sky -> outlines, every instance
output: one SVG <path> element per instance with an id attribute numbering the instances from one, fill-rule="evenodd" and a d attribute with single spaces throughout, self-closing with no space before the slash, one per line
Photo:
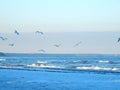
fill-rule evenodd
<path id="1" fill-rule="evenodd" d="M 117 40 L 120 36 L 120 0 L 0 0 L 0 36 L 9 38 L 7 39 L 9 40 L 4 41 L 0 39 L 0 51 L 3 52 L 34 53 L 38 52 L 39 49 L 45 49 L 46 53 L 105 53 L 120 54 L 120 45 L 117 41 Z M 45 33 L 43 36 L 35 35 L 35 31 L 41 31 Z M 18 36 L 14 34 L 14 30 L 18 30 L 21 34 Z M 60 44 L 62 45 L 58 48 L 54 47 L 54 44 Z M 14 42 L 15 46 L 10 48 L 9 44 Z M 82 42 L 79 46 L 75 47 L 73 46 L 79 42 Z"/>
<path id="2" fill-rule="evenodd" d="M 0 36 L 8 38 L 8 39 L 3 41 L 3 40 L 0 39 L 0 50 L 1 52 L 14 53 L 50 53 L 57 54 L 55 53 L 65 54 L 67 53 L 72 54 L 120 54 L 120 42 L 118 42 L 118 39 L 120 35 L 120 32 L 111 32 L 105 31 L 103 32 L 44 32 L 44 34 L 43 35 L 30 32 L 31 33 L 23 33 L 19 32 L 20 34 L 21 35 L 17 35 L 13 33 L 1 33 Z M 10 46 L 9 44 L 14 44 L 14 46 Z M 61 45 L 58 47 L 54 46 L 56 45 Z M 42 51 L 44 50 L 45 52 Z"/>
<path id="3" fill-rule="evenodd" d="M 116 31 L 120 30 L 120 0 L 0 0 L 0 31 L 3 32 L 10 32 L 14 30 L 15 29 L 17 29 L 22 32 L 32 32 L 36 29 L 37 30 L 41 30 L 45 32 L 62 32 L 67 31 L 65 32 L 86 31 Z"/>

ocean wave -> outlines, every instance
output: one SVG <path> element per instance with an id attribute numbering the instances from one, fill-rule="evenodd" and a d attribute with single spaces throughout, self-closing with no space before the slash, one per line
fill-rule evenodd
<path id="1" fill-rule="evenodd" d="M 52 72 L 56 72 L 71 73 L 92 73 L 105 74 L 109 73 L 114 74 L 120 74 L 120 68 L 107 68 L 95 66 L 90 66 L 92 67 L 88 66 L 89 67 L 85 66 L 65 66 L 67 67 L 61 66 L 53 66 L 43 65 L 39 66 L 35 64 L 30 64 L 26 66 L 13 65 L 13 66 L 6 65 L 8 66 L 0 66 L 0 69 L 7 69 L 20 70 L 35 71 L 39 71 Z"/>
<path id="2" fill-rule="evenodd" d="M 55 68 L 63 68 L 65 67 L 51 65 L 46 65 L 42 63 L 37 63 L 35 64 L 28 64 L 27 67 L 31 67 L 40 68 L 52 68 L 50 69 Z"/>
<path id="3" fill-rule="evenodd" d="M 92 65 L 88 66 L 59 66 L 51 65 L 47 65 L 43 63 L 34 63 L 32 64 L 28 64 L 27 67 L 41 68 L 45 68 L 54 69 L 70 69 L 83 70 L 97 70 L 110 71 L 120 71 L 120 68 L 112 67 L 113 68 L 109 67 L 105 67 L 91 66 Z"/>
<path id="4" fill-rule="evenodd" d="M 45 61 L 42 61 L 38 60 L 37 63 L 44 63 L 45 64 L 49 62 Z"/>
<path id="5" fill-rule="evenodd" d="M 0 66 L 0 68 L 13 69 L 21 69 L 25 67 L 22 65 L 3 65 L 5 66 Z"/>
<path id="6" fill-rule="evenodd" d="M 88 65 L 102 64 L 108 64 L 106 65 L 111 64 L 120 64 L 120 62 L 118 61 L 102 60 L 75 60 L 71 61 L 65 60 L 55 61 L 57 60 L 44 61 L 41 60 L 37 61 L 37 63 L 50 64 L 54 64 L 59 65 L 57 64 L 66 65 L 75 65 L 73 64 L 78 65 L 80 65 L 81 64 L 85 65 L 90 64 Z"/>
<path id="7" fill-rule="evenodd" d="M 106 64 L 120 64 L 120 61 L 114 61 L 104 60 L 101 60 L 97 61 L 97 63 Z"/>
<path id="8" fill-rule="evenodd" d="M 0 61 L 6 61 L 6 59 L 4 58 L 0 58 Z"/>
<path id="9" fill-rule="evenodd" d="M 24 65 L 18 65 L 20 64 L 16 65 L 4 65 L 0 66 L 0 69 L 11 69 L 24 70 L 34 71 L 33 70 L 37 71 L 35 70 L 40 71 L 41 70 L 48 71 L 63 72 L 93 72 L 102 73 L 100 72 L 105 73 L 109 73 L 107 72 L 114 73 L 120 73 L 120 68 L 118 67 L 103 67 L 105 66 L 101 67 L 103 66 L 91 65 L 75 65 L 71 66 L 73 65 L 65 66 L 67 65 L 63 66 L 65 65 L 62 66 L 53 64 L 49 65 L 49 63 L 40 61 L 37 61 L 37 63 L 30 64 Z"/>
<path id="10" fill-rule="evenodd" d="M 112 68 L 101 67 L 95 66 L 88 67 L 82 66 L 83 67 L 78 66 L 77 68 L 76 66 L 76 69 L 89 70 L 105 70 L 109 71 L 107 70 L 112 71 L 116 71 L 120 70 L 120 68 L 114 68 L 116 67 Z"/>
<path id="11" fill-rule="evenodd" d="M 102 63 L 110 63 L 110 61 L 108 60 L 100 60 L 97 62 Z"/>

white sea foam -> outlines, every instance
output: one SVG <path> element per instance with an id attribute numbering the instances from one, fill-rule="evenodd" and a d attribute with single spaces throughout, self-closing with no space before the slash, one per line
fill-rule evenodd
<path id="1" fill-rule="evenodd" d="M 95 66 L 88 67 L 82 66 L 84 67 L 76 67 L 76 69 L 87 70 L 109 70 L 113 71 L 120 70 L 119 68 L 108 68 Z"/>
<path id="2" fill-rule="evenodd" d="M 37 63 L 41 63 L 46 64 L 48 62 L 46 61 L 37 61 Z"/>
<path id="3" fill-rule="evenodd" d="M 28 64 L 27 67 L 31 67 L 42 68 L 63 68 L 65 67 L 58 66 L 46 65 L 42 63 L 36 63 L 32 64 Z"/>
<path id="4" fill-rule="evenodd" d="M 78 61 L 72 61 L 75 63 L 80 62 Z"/>
<path id="5" fill-rule="evenodd" d="M 60 68 L 67 68 L 65 69 L 69 68 L 67 69 L 71 68 L 85 70 L 101 70 L 114 71 L 120 70 L 120 68 L 118 68 L 112 67 L 114 68 L 105 67 L 91 66 L 76 66 L 72 67 L 68 66 L 65 67 L 61 66 L 50 65 L 46 65 L 46 62 L 42 62 L 40 61 L 39 63 L 37 62 L 38 63 L 28 64 L 27 67 L 43 68 L 49 68 L 50 69 L 55 68 L 53 69 L 57 68 L 55 69 Z"/>
<path id="6" fill-rule="evenodd" d="M 6 66 L 0 66 L 0 68 L 12 68 L 10 69 L 15 68 L 13 69 L 17 68 L 16 69 L 18 68 L 19 69 L 24 67 L 20 66 L 13 66 L 10 65 Z"/>
<path id="7" fill-rule="evenodd" d="M 6 61 L 6 59 L 2 58 L 0 58 L 0 61 Z"/>
<path id="8" fill-rule="evenodd" d="M 105 60 L 100 60 L 97 62 L 102 63 L 109 63 L 111 61 Z"/>

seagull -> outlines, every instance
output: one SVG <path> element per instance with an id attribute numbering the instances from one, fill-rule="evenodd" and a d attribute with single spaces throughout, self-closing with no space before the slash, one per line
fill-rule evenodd
<path id="1" fill-rule="evenodd" d="M 118 39 L 118 43 L 120 40 L 120 36 Z"/>
<path id="2" fill-rule="evenodd" d="M 0 36 L 0 39 L 3 40 L 4 40 L 4 38 Z"/>
<path id="3" fill-rule="evenodd" d="M 19 32 L 16 30 L 13 32 L 17 35 L 19 35 Z"/>
<path id="4" fill-rule="evenodd" d="M 38 50 L 39 52 L 44 53 L 46 51 L 43 49 Z"/>
<path id="5" fill-rule="evenodd" d="M 39 34 L 43 35 L 43 32 L 39 31 L 34 32 L 37 34 Z"/>
<path id="6" fill-rule="evenodd" d="M 0 36 L 0 39 L 3 40 L 7 40 L 9 38 L 5 38 Z"/>
<path id="7" fill-rule="evenodd" d="M 55 47 L 60 47 L 62 45 L 60 44 L 54 44 Z"/>
<path id="8" fill-rule="evenodd" d="M 76 43 L 74 46 L 74 47 L 78 46 L 83 42 L 79 41 L 81 42 Z"/>
<path id="9" fill-rule="evenodd" d="M 14 46 L 13 42 L 12 44 L 9 44 L 9 46 L 13 47 Z"/>

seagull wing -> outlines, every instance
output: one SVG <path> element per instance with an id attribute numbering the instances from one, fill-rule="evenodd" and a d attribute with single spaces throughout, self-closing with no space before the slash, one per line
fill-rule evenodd
<path id="1" fill-rule="evenodd" d="M 14 33 L 17 35 L 19 35 L 19 33 L 16 29 Z"/>
<path id="2" fill-rule="evenodd" d="M 120 38 L 118 38 L 118 43 L 120 40 Z"/>
<path id="3" fill-rule="evenodd" d="M 74 47 L 79 46 L 80 43 L 81 45 L 81 42 L 79 42 L 75 44 Z"/>

